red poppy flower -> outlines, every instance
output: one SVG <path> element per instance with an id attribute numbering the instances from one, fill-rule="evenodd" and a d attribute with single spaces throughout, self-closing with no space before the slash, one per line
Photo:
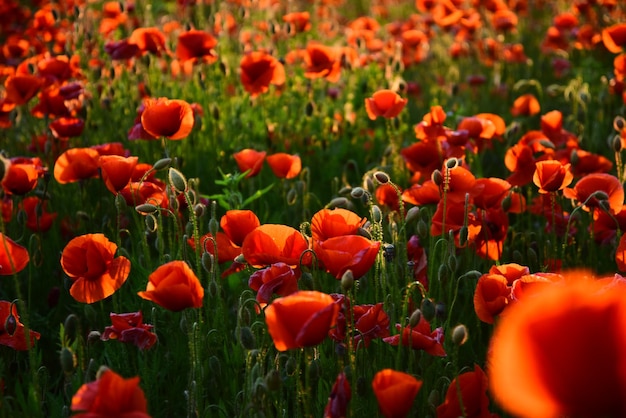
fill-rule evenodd
<path id="1" fill-rule="evenodd" d="M 310 79 L 323 78 L 332 83 L 338 82 L 341 74 L 341 60 L 337 49 L 316 42 L 312 42 L 307 45 L 304 57 L 306 68 L 304 76 Z"/>
<path id="2" fill-rule="evenodd" d="M 401 344 L 412 348 L 426 351 L 430 355 L 442 357 L 446 355 L 443 345 L 444 333 L 441 327 L 437 328 L 431 332 L 431 327 L 428 321 L 422 316 L 416 326 L 412 327 L 408 325 L 403 328 L 400 324 L 396 324 L 396 330 L 402 333 L 389 337 L 383 338 L 383 341 L 393 346 Z"/>
<path id="3" fill-rule="evenodd" d="M 141 350 L 149 349 L 157 342 L 157 336 L 151 331 L 153 326 L 145 323 L 144 325 L 142 311 L 120 314 L 110 313 L 112 325 L 106 327 L 101 336 L 101 340 L 106 341 L 110 339 L 115 339 L 125 343 L 130 343 L 136 346 Z"/>
<path id="4" fill-rule="evenodd" d="M 109 297 L 122 286 L 129 276 L 131 264 L 129 260 L 123 256 L 114 257 L 118 246 L 109 240 L 101 233 L 87 234 L 72 239 L 65 247 L 61 255 L 61 265 L 64 271 L 73 283 L 69 293 L 78 301 L 84 303 L 93 303 Z"/>
<path id="5" fill-rule="evenodd" d="M 480 233 L 481 226 L 474 212 L 467 212 L 467 220 L 465 208 L 462 203 L 449 204 L 445 205 L 445 216 L 444 213 L 444 202 L 443 200 L 438 203 L 436 211 L 432 218 L 430 232 L 432 236 L 438 236 L 444 233 L 448 234 L 450 231 L 454 231 L 455 245 L 460 248 L 462 244 L 460 240 L 460 232 L 462 228 L 467 227 L 467 232 L 466 241 L 463 245 L 473 242 L 476 236 Z M 445 226 L 445 232 L 443 229 Z"/>
<path id="6" fill-rule="evenodd" d="M 92 382 L 83 384 L 72 397 L 71 410 L 76 413 L 71 416 L 78 418 L 105 417 L 151 418 L 147 411 L 147 402 L 143 391 L 139 385 L 140 377 L 125 379 L 110 369 L 106 369 L 98 375 L 98 379 Z"/>
<path id="7" fill-rule="evenodd" d="M 79 118 L 71 117 L 61 117 L 56 119 L 49 124 L 49 127 L 55 138 L 63 139 L 66 138 L 77 137 L 81 135 L 84 129 L 84 120 Z"/>
<path id="8" fill-rule="evenodd" d="M 128 60 L 138 55 L 140 51 L 139 47 L 136 43 L 131 43 L 129 39 L 123 39 L 118 41 L 112 41 L 108 42 L 104 45 L 104 49 L 106 53 L 110 56 L 112 60 Z"/>
<path id="9" fill-rule="evenodd" d="M 231 261 L 241 254 L 241 247 L 232 242 L 232 241 L 224 232 L 217 232 L 217 235 L 215 239 L 215 244 L 212 241 L 212 234 L 208 233 L 200 237 L 200 244 L 202 249 L 210 254 L 215 255 L 215 246 L 217 244 L 218 263 L 220 264 Z M 195 250 L 195 240 L 192 238 L 188 238 L 188 243 L 193 250 Z"/>
<path id="10" fill-rule="evenodd" d="M 624 416 L 626 412 L 626 403 L 621 390 L 626 384 L 626 363 L 623 358 L 626 342 L 623 333 L 598 330 L 620 330 L 626 326 L 626 301 L 624 297 L 624 285 L 605 281 L 574 277 L 561 285 L 555 284 L 544 287 L 510 307 L 502 317 L 493 335 L 488 353 L 488 371 L 490 388 L 495 400 L 511 414 L 522 417 L 587 416 Z"/>
<path id="11" fill-rule="evenodd" d="M 294 293 L 298 290 L 298 280 L 300 277 L 300 271 L 292 268 L 284 263 L 280 262 L 271 265 L 264 269 L 254 272 L 249 279 L 248 284 L 251 289 L 257 292 L 256 299 L 262 307 L 269 303 L 273 294 L 284 296 Z"/>
<path id="12" fill-rule="evenodd" d="M 618 270 L 621 272 L 626 272 L 626 235 L 622 235 L 619 242 L 618 246 L 616 250 L 615 258 L 617 265 Z"/>
<path id="13" fill-rule="evenodd" d="M 563 192 L 564 196 L 577 201 L 582 205 L 584 210 L 589 211 L 590 208 L 597 208 L 600 204 L 600 198 L 607 197 L 608 207 L 611 213 L 618 213 L 622 208 L 624 201 L 624 190 L 621 182 L 615 176 L 604 173 L 594 173 L 586 176 L 579 180 L 573 188 L 565 188 Z M 597 195 L 600 191 L 600 196 Z"/>
<path id="14" fill-rule="evenodd" d="M 4 276 L 16 274 L 24 269 L 30 260 L 27 249 L 16 243 L 11 238 L 0 232 L 0 276 Z"/>
<path id="15" fill-rule="evenodd" d="M 461 416 L 479 418 L 490 418 L 493 416 L 489 411 L 489 399 L 487 395 L 488 385 L 488 380 L 487 376 L 479 366 L 475 365 L 473 371 L 462 373 L 451 382 L 447 389 L 445 399 L 443 403 L 437 407 L 437 418 L 456 418 Z"/>
<path id="16" fill-rule="evenodd" d="M 476 217 L 477 224 L 481 225 L 480 232 L 475 237 L 474 244 L 476 248 L 476 253 L 483 258 L 493 260 L 498 260 L 502 257 L 504 241 L 507 237 L 509 222 L 507 214 L 500 206 L 489 210 L 481 210 L 477 212 Z"/>
<path id="17" fill-rule="evenodd" d="M 101 169 L 102 180 L 103 180 L 107 188 L 111 193 L 116 194 L 125 187 L 130 181 L 135 168 L 138 162 L 138 157 L 134 156 L 129 157 L 125 157 L 117 155 L 104 155 L 99 158 L 98 162 Z"/>
<path id="18" fill-rule="evenodd" d="M 15 76 L 10 76 L 6 79 L 4 84 L 5 88 L 6 98 L 8 100 L 16 105 L 21 105 L 25 104 L 33 98 L 40 90 L 43 84 L 43 79 L 40 77 L 32 75 L 13 75 Z"/>
<path id="19" fill-rule="evenodd" d="M 309 347 L 320 344 L 326 337 L 330 329 L 336 322 L 339 306 L 330 295 L 316 291 L 299 291 L 290 295 L 276 299 L 265 309 L 265 318 L 270 335 L 277 350 L 284 351 L 295 348 Z"/>
<path id="20" fill-rule="evenodd" d="M 618 54 L 622 52 L 626 46 L 626 23 L 618 23 L 606 28 L 602 30 L 602 40 L 606 48 L 612 53 Z"/>
<path id="21" fill-rule="evenodd" d="M 535 96 L 531 94 L 524 94 L 515 100 L 512 107 L 510 111 L 513 116 L 531 116 L 539 113 L 541 109 L 539 102 Z"/>
<path id="22" fill-rule="evenodd" d="M 40 172 L 40 169 L 35 164 L 28 162 L 21 163 L 17 162 L 10 162 L 1 182 L 1 186 L 7 194 L 24 195 L 31 191 L 36 187 Z"/>
<path id="23" fill-rule="evenodd" d="M 147 99 L 144 101 L 145 107 L 141 116 L 141 123 L 146 132 L 155 137 L 164 137 L 173 140 L 179 140 L 188 136 L 193 128 L 195 120 L 193 110 L 190 104 L 183 100 L 162 98 L 156 99 Z"/>
<path id="24" fill-rule="evenodd" d="M 511 296 L 511 289 L 510 284 L 502 274 L 488 273 L 481 276 L 478 281 L 474 294 L 474 308 L 477 315 L 480 320 L 486 323 L 492 324 L 494 320 L 507 306 L 510 302 Z"/>
<path id="25" fill-rule="evenodd" d="M 30 196 L 24 198 L 20 203 L 20 207 L 26 214 L 26 221 L 25 225 L 32 231 L 37 232 L 45 232 L 49 230 L 57 216 L 57 213 L 53 213 L 47 212 L 47 200 L 43 200 L 35 196 Z"/>
<path id="26" fill-rule="evenodd" d="M 276 153 L 266 157 L 267 162 L 275 176 L 278 178 L 283 178 L 290 179 L 294 178 L 300 174 L 302 167 L 301 160 L 298 155 L 292 155 L 285 153 Z"/>
<path id="27" fill-rule="evenodd" d="M 333 386 L 326 406 L 324 412 L 324 418 L 342 418 L 347 416 L 347 404 L 351 399 L 351 388 L 348 380 L 344 372 L 341 372 L 337 377 Z"/>
<path id="28" fill-rule="evenodd" d="M 412 204 L 418 206 L 433 204 L 437 204 L 441 200 L 439 187 L 429 179 L 420 184 L 413 184 L 410 188 L 406 189 L 402 192 L 402 198 L 403 202 Z"/>
<path id="29" fill-rule="evenodd" d="M 290 25 L 290 34 L 294 34 L 303 32 L 308 31 L 311 27 L 310 14 L 307 10 L 303 12 L 294 12 L 283 15 L 282 20 Z"/>
<path id="30" fill-rule="evenodd" d="M 347 270 L 351 270 L 355 279 L 363 277 L 370 269 L 373 266 L 380 249 L 381 241 L 374 241 L 359 235 L 345 235 L 314 242 L 314 250 L 320 262 L 328 272 L 337 279 L 341 279 L 343 275 Z"/>
<path id="31" fill-rule="evenodd" d="M 405 162 L 407 167 L 414 175 L 415 180 L 423 181 L 430 178 L 434 170 L 440 168 L 444 162 L 441 146 L 436 139 L 435 140 L 420 141 L 402 149 L 401 154 Z"/>
<path id="32" fill-rule="evenodd" d="M 166 309 L 173 311 L 180 311 L 187 308 L 199 308 L 203 306 L 204 289 L 199 280 L 191 268 L 184 261 L 176 260 L 162 265 L 150 274 L 146 291 L 137 292 L 139 296 L 155 303 Z"/>
<path id="33" fill-rule="evenodd" d="M 154 27 L 141 27 L 134 30 L 129 38 L 129 42 L 138 46 L 139 50 L 143 53 L 152 53 L 158 56 L 166 49 L 165 45 L 166 39 L 164 34 L 158 29 Z"/>
<path id="34" fill-rule="evenodd" d="M 200 30 L 190 29 L 190 30 L 183 32 L 179 35 L 176 50 L 176 58 L 184 65 L 185 62 L 190 61 L 194 64 L 202 62 L 210 64 L 217 61 L 217 55 L 214 48 L 217 46 L 217 40 L 210 34 Z"/>
<path id="35" fill-rule="evenodd" d="M 245 90 L 253 97 L 266 92 L 269 90 L 269 85 L 282 86 L 285 82 L 285 72 L 283 64 L 274 57 L 263 51 L 254 51 L 244 55 L 241 60 L 240 65 L 240 79 Z"/>
<path id="36" fill-rule="evenodd" d="M 266 151 L 256 151 L 252 149 L 245 149 L 233 154 L 233 158 L 234 157 L 239 168 L 242 173 L 248 171 L 250 172 L 245 177 L 252 177 L 258 175 L 261 171 L 266 154 Z"/>
<path id="37" fill-rule="evenodd" d="M 372 387 L 377 400 L 380 412 L 386 418 L 402 418 L 408 416 L 413 404 L 415 398 L 421 387 L 423 382 L 408 374 L 390 369 L 385 369 L 376 373 L 372 381 Z"/>
<path id="38" fill-rule="evenodd" d="M 145 203 L 149 203 L 158 206 L 167 207 L 168 201 L 163 184 L 157 183 L 156 179 L 153 181 L 146 181 L 138 182 L 132 181 L 121 190 L 119 192 L 124 199 L 127 205 L 135 207 L 136 206 Z"/>
<path id="39" fill-rule="evenodd" d="M 279 262 L 283 262 L 291 266 L 296 266 L 300 264 L 302 255 L 309 247 L 309 243 L 298 230 L 288 226 L 277 224 L 265 224 L 256 228 L 247 235 L 244 240 L 242 246 L 242 253 L 247 263 L 255 267 L 262 267 Z M 303 264 L 310 262 L 310 256 L 308 257 L 303 257 Z"/>
<path id="40" fill-rule="evenodd" d="M 503 200 L 509 193 L 512 187 L 508 181 L 499 178 L 494 177 L 490 178 L 477 178 L 471 193 L 473 199 L 473 203 L 477 208 L 487 210 L 489 209 L 500 208 Z"/>
<path id="41" fill-rule="evenodd" d="M 390 322 L 390 318 L 383 309 L 383 303 L 378 303 L 374 305 L 356 305 L 353 309 L 353 313 L 354 327 L 357 331 L 354 336 L 354 340 L 353 344 L 355 349 L 359 347 L 362 340 L 364 347 L 368 347 L 373 339 L 389 337 L 390 333 L 389 328 Z"/>
<path id="42" fill-rule="evenodd" d="M 400 203 L 400 197 L 398 196 L 398 192 L 402 193 L 402 190 L 397 186 L 395 187 L 388 183 L 386 184 L 381 184 L 376 188 L 375 193 L 376 200 L 378 204 L 387 208 L 391 211 L 399 211 Z"/>
<path id="43" fill-rule="evenodd" d="M 373 96 L 365 99 L 365 106 L 368 117 L 373 121 L 379 117 L 383 117 L 388 119 L 397 117 L 409 100 L 403 98 L 394 91 L 387 89 L 383 89 L 374 93 Z"/>
<path id="44" fill-rule="evenodd" d="M 561 162 L 554 160 L 537 161 L 533 181 L 538 188 L 540 193 L 552 193 L 567 187 L 573 180 L 574 176 L 570 169 L 571 164 L 562 164 Z"/>
<path id="45" fill-rule="evenodd" d="M 56 160 L 53 171 L 54 177 L 58 183 L 63 184 L 80 181 L 98 176 L 98 162 L 100 155 L 97 150 L 90 148 L 71 148 L 60 155 Z"/>
<path id="46" fill-rule="evenodd" d="M 366 219 L 349 210 L 341 208 L 323 209 L 314 214 L 311 221 L 311 233 L 314 240 L 323 241 L 329 238 L 348 235 L 356 235 L 359 229 L 366 223 Z"/>
<path id="47" fill-rule="evenodd" d="M 23 351 L 27 350 L 34 345 L 36 340 L 40 339 L 40 333 L 30 330 L 29 331 L 29 336 L 30 342 L 26 340 L 25 328 L 23 324 L 21 323 L 17 309 L 17 305 L 8 301 L 1 300 L 0 303 L 0 345 L 9 347 L 18 351 Z M 15 325 L 9 325 L 13 329 L 4 329 L 8 324 L 8 320 L 11 315 L 13 317 Z"/>
<path id="48" fill-rule="evenodd" d="M 227 236 L 235 245 L 240 246 L 242 245 L 246 236 L 256 228 L 260 226 L 260 222 L 255 213 L 249 210 L 228 210 L 220 220 L 220 226 Z"/>

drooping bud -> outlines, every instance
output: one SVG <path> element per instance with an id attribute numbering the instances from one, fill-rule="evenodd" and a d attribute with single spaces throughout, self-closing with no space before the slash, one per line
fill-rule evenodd
<path id="1" fill-rule="evenodd" d="M 77 365 L 77 360 L 75 355 L 72 350 L 68 347 L 63 347 L 60 354 L 60 363 L 62 367 L 63 372 L 68 376 L 74 373 Z"/>
<path id="2" fill-rule="evenodd" d="M 420 321 L 422 316 L 422 313 L 420 309 L 415 309 L 412 313 L 409 319 L 409 326 L 412 328 L 416 327 Z"/>
<path id="3" fill-rule="evenodd" d="M 382 211 L 381 210 L 377 205 L 373 205 L 371 208 L 372 220 L 375 223 L 381 223 L 383 219 Z"/>
<path id="4" fill-rule="evenodd" d="M 341 281 L 341 286 L 344 292 L 351 290 L 354 284 L 354 280 L 355 280 L 352 270 L 348 269 L 342 276 Z"/>
<path id="5" fill-rule="evenodd" d="M 379 182 L 381 184 L 385 184 L 389 183 L 390 179 L 389 175 L 387 173 L 380 171 L 378 171 L 374 173 L 374 177 L 378 183 Z"/>
<path id="6" fill-rule="evenodd" d="M 466 343 L 468 339 L 468 331 L 465 325 L 461 324 L 459 324 L 453 329 L 452 334 L 452 341 L 456 346 L 460 346 Z"/>
<path id="7" fill-rule="evenodd" d="M 158 171 L 162 170 L 166 168 L 171 164 L 172 160 L 171 158 L 162 158 L 155 162 L 153 166 L 153 170 Z"/>
<path id="8" fill-rule="evenodd" d="M 358 199 L 362 197 L 365 193 L 365 190 L 361 187 L 356 187 L 351 190 L 350 194 L 353 198 Z"/>
<path id="9" fill-rule="evenodd" d="M 417 220 L 419 217 L 420 210 L 419 207 L 415 206 L 410 208 L 407 212 L 405 217 L 405 221 L 407 224 Z"/>
<path id="10" fill-rule="evenodd" d="M 426 298 L 422 300 L 420 308 L 423 317 L 429 322 L 430 322 L 435 318 L 436 312 L 436 308 L 435 304 L 433 300 L 429 298 Z"/>
<path id="11" fill-rule="evenodd" d="M 433 171 L 431 175 L 431 179 L 434 184 L 439 187 L 440 186 L 443 184 L 444 179 L 443 175 L 440 170 L 437 169 Z"/>
<path id="12" fill-rule="evenodd" d="M 255 337 L 254 335 L 249 327 L 239 327 L 238 338 L 240 343 L 245 349 L 249 350 L 254 349 L 256 345 L 255 341 Z"/>
<path id="13" fill-rule="evenodd" d="M 148 203 L 144 203 L 136 206 L 135 209 L 137 212 L 143 215 L 151 214 L 155 212 L 159 209 L 156 205 Z"/>

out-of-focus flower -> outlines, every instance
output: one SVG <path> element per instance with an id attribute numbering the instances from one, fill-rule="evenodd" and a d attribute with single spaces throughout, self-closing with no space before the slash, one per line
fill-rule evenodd
<path id="1" fill-rule="evenodd" d="M 300 174 L 302 167 L 301 158 L 297 155 L 292 155 L 285 153 L 278 153 L 270 155 L 266 159 L 268 164 L 276 177 L 281 178 L 292 179 Z"/>
<path id="2" fill-rule="evenodd" d="M 253 51 L 243 56 L 240 63 L 240 79 L 245 90 L 253 97 L 268 91 L 270 84 L 277 86 L 282 86 L 285 82 L 285 72 L 283 64 L 274 57 L 263 51 Z"/>
<path id="3" fill-rule="evenodd" d="M 377 399 L 380 411 L 385 418 L 402 418 L 408 416 L 413 404 L 415 397 L 420 389 L 423 382 L 408 374 L 390 369 L 385 369 L 376 373 L 372 382 L 372 388 Z"/>
<path id="4" fill-rule="evenodd" d="M 402 97 L 394 91 L 389 89 L 384 89 L 376 92 L 370 97 L 365 99 L 365 107 L 369 119 L 374 120 L 380 117 L 388 119 L 394 118 L 398 116 L 408 102 L 408 100 Z"/>

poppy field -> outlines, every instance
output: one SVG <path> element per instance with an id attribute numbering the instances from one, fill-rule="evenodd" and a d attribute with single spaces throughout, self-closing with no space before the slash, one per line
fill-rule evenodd
<path id="1" fill-rule="evenodd" d="M 626 240 L 625 171 L 626 127 L 626 4 L 616 0 L 535 1 L 525 0 L 330 0 L 308 1 L 246 0 L 107 1 L 97 0 L 4 0 L 0 7 L 0 417 L 509 417 L 626 417 Z"/>

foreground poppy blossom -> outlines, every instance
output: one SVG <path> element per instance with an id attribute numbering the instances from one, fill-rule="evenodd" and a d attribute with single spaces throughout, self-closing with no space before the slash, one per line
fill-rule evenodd
<path id="1" fill-rule="evenodd" d="M 291 266 L 295 266 L 300 264 L 302 254 L 309 248 L 308 242 L 298 230 L 288 226 L 277 224 L 265 224 L 256 228 L 247 235 L 242 244 L 242 253 L 247 263 L 255 267 L 261 267 L 280 262 L 284 263 Z M 305 264 L 311 258 L 307 256 L 307 260 L 302 260 Z"/>
<path id="2" fill-rule="evenodd" d="M 388 119 L 397 117 L 409 100 L 404 99 L 393 90 L 383 89 L 374 93 L 372 97 L 365 99 L 365 106 L 368 117 L 372 120 L 382 117 Z"/>
<path id="3" fill-rule="evenodd" d="M 114 257 L 118 246 L 100 233 L 79 236 L 71 240 L 65 247 L 61 255 L 61 266 L 73 283 L 69 293 L 78 301 L 84 303 L 93 303 L 109 297 L 122 286 L 129 276 L 131 264 L 129 260 L 123 256 Z"/>
<path id="4" fill-rule="evenodd" d="M 330 238 L 322 241 L 314 242 L 314 250 L 320 262 L 329 273 L 337 279 L 341 279 L 343 275 L 347 270 L 351 270 L 355 279 L 363 277 L 370 269 L 373 266 L 381 246 L 381 241 L 374 241 L 359 235 L 347 235 Z"/>
<path id="5" fill-rule="evenodd" d="M 179 140 L 188 136 L 193 128 L 195 120 L 193 110 L 190 104 L 183 100 L 162 98 L 145 100 L 145 107 L 141 116 L 141 123 L 146 132 L 155 137 L 164 137 L 173 140 Z"/>
<path id="6" fill-rule="evenodd" d="M 40 333 L 30 330 L 29 333 L 30 342 L 27 341 L 25 331 L 25 327 L 20 321 L 17 309 L 17 305 L 8 301 L 1 300 L 0 303 L 0 345 L 7 346 L 18 351 L 24 351 L 33 346 L 40 337 Z M 10 316 L 14 320 L 14 325 L 9 325 L 9 323 L 13 321 L 9 321 Z M 12 327 L 12 329 L 6 329 L 7 326 Z"/>
<path id="7" fill-rule="evenodd" d="M 372 382 L 372 387 L 378 402 L 379 410 L 385 418 L 400 418 L 408 416 L 413 404 L 415 398 L 421 387 L 423 382 L 408 374 L 390 369 L 385 369 L 376 373 Z"/>
<path id="8" fill-rule="evenodd" d="M 330 295 L 316 291 L 299 291 L 290 295 L 276 299 L 265 309 L 265 320 L 270 334 L 277 350 L 284 351 L 291 349 L 314 346 L 322 342 L 327 336 L 328 332 L 336 323 L 339 306 Z"/>
<path id="9" fill-rule="evenodd" d="M 626 47 L 626 23 L 619 23 L 606 28 L 602 32 L 602 40 L 605 47 L 611 52 L 616 54 L 623 52 Z"/>
<path id="10" fill-rule="evenodd" d="M 100 156 L 97 150 L 90 148 L 71 148 L 60 155 L 56 160 L 53 171 L 54 177 L 58 183 L 63 184 L 80 181 L 98 176 L 98 160 Z"/>
<path id="11" fill-rule="evenodd" d="M 437 407 L 437 418 L 453 418 L 462 417 L 489 418 L 498 416 L 489 412 L 489 399 L 487 395 L 488 385 L 487 374 L 476 364 L 473 371 L 462 373 L 451 382 L 447 390 L 444 402 Z"/>
<path id="12" fill-rule="evenodd" d="M 109 369 L 100 368 L 98 379 L 92 382 L 83 384 L 72 397 L 71 410 L 77 413 L 71 417 L 80 418 L 110 417 L 151 418 L 147 411 L 147 402 L 143 391 L 139 385 L 140 377 L 126 379 Z"/>
<path id="13" fill-rule="evenodd" d="M 292 155 L 285 153 L 278 153 L 270 155 L 266 158 L 267 162 L 275 176 L 278 178 L 292 179 L 300 174 L 302 167 L 301 158 L 297 155 Z"/>
<path id="14" fill-rule="evenodd" d="M 30 260 L 28 250 L 22 246 L 14 242 L 11 238 L 0 232 L 0 276 L 12 275 L 21 271 L 24 269 Z"/>
<path id="15" fill-rule="evenodd" d="M 258 151 L 251 149 L 244 149 L 240 151 L 233 154 L 233 158 L 234 157 L 239 168 L 242 173 L 248 172 L 247 177 L 251 177 L 255 176 L 259 174 L 262 168 L 265 157 L 267 153 L 266 151 Z"/>
<path id="16" fill-rule="evenodd" d="M 99 158 L 99 165 L 101 169 L 102 180 L 103 180 L 108 190 L 115 194 L 116 194 L 127 186 L 131 179 L 135 168 L 138 162 L 138 157 L 134 156 L 129 157 L 125 157 L 117 155 L 104 155 Z"/>
<path id="17" fill-rule="evenodd" d="M 323 241 L 329 238 L 348 235 L 356 235 L 359 229 L 364 226 L 367 220 L 355 213 L 349 210 L 341 208 L 323 209 L 314 214 L 311 221 L 311 233 L 314 240 Z"/>
<path id="18" fill-rule="evenodd" d="M 274 57 L 263 51 L 254 51 L 243 56 L 240 63 L 240 79 L 245 90 L 253 97 L 268 91 L 270 84 L 279 86 L 285 83 L 285 72 L 283 64 Z"/>
<path id="19" fill-rule="evenodd" d="M 626 403 L 622 388 L 626 387 L 626 362 L 622 354 L 626 348 L 626 339 L 623 333 L 614 331 L 626 328 L 626 303 L 623 280 L 597 280 L 573 277 L 562 285 L 555 284 L 546 286 L 509 308 L 499 323 L 492 338 L 488 355 L 488 369 L 490 388 L 495 400 L 509 413 L 522 417 L 547 417 L 568 416 L 591 417 L 621 417 L 626 415 Z"/>
<path id="20" fill-rule="evenodd" d="M 147 324 L 143 324 L 143 316 L 141 311 L 137 312 L 127 313 L 122 314 L 110 313 L 112 325 L 106 327 L 100 338 L 101 340 L 106 341 L 110 339 L 116 339 L 121 342 L 130 343 L 142 350 L 151 348 L 157 342 L 157 336 L 151 330 L 154 326 Z"/>
<path id="21" fill-rule="evenodd" d="M 149 281 L 146 290 L 138 292 L 139 296 L 155 303 L 166 309 L 173 311 L 180 311 L 187 308 L 199 308 L 203 306 L 204 289 L 192 269 L 184 261 L 176 260 L 167 263 L 157 268 L 149 277 Z"/>

